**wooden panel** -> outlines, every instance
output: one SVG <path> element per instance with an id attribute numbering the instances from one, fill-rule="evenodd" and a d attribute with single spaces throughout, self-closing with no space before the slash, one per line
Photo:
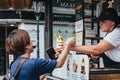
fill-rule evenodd
<path id="1" fill-rule="evenodd" d="M 95 75 L 90 75 L 90 80 L 120 80 L 120 74 L 93 74 Z"/>
<path id="2" fill-rule="evenodd" d="M 9 0 L 0 0 L 0 9 L 6 9 L 10 8 Z"/>

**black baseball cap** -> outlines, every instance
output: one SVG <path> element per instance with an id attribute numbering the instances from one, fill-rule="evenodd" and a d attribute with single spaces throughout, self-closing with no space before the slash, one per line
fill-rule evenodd
<path id="1" fill-rule="evenodd" d="M 102 11 L 97 19 L 99 21 L 107 20 L 116 21 L 114 22 L 118 23 L 118 15 L 117 11 L 113 8 L 107 8 L 103 10 Z"/>

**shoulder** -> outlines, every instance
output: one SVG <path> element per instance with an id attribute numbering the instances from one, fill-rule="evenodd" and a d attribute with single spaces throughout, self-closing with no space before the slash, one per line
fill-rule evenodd
<path id="1" fill-rule="evenodd" d="M 104 39 L 114 46 L 119 46 L 120 44 L 119 45 L 120 39 L 120 34 L 119 36 L 120 32 L 120 28 L 115 28 L 112 32 L 108 33 L 104 38 Z"/>
<path id="2" fill-rule="evenodd" d="M 119 35 L 120 33 L 120 28 L 116 28 L 111 32 L 106 35 L 107 36 L 111 36 L 112 38 Z"/>
<path id="3" fill-rule="evenodd" d="M 113 30 L 117 31 L 120 31 L 120 27 L 117 27 Z"/>
<path id="4" fill-rule="evenodd" d="M 113 36 L 112 37 L 116 36 L 120 37 L 119 35 L 120 33 L 120 27 L 119 29 L 118 27 L 114 29 L 109 35 Z"/>

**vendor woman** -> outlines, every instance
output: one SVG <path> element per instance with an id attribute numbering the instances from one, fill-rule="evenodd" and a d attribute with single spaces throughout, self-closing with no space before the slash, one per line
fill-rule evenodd
<path id="1" fill-rule="evenodd" d="M 96 58 L 96 56 L 102 56 L 103 58 L 104 66 L 107 68 L 119 68 L 120 70 L 120 28 L 119 23 L 118 14 L 116 10 L 112 8 L 107 8 L 105 9 L 101 12 L 101 13 L 98 18 L 99 22 L 99 26 L 103 32 L 106 32 L 106 34 L 103 39 L 104 40 L 101 40 L 98 44 L 94 45 L 89 45 L 77 46 L 75 45 L 71 47 L 71 51 L 72 50 L 83 53 L 90 55 L 92 56 L 90 57 Z M 75 42 L 76 41 L 75 38 L 70 38 L 71 42 Z"/>

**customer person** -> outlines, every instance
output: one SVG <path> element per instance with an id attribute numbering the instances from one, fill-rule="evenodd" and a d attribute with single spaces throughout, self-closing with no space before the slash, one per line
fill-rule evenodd
<path id="1" fill-rule="evenodd" d="M 99 25 L 102 31 L 105 32 L 106 32 L 106 34 L 102 41 L 101 40 L 98 44 L 94 45 L 88 45 L 78 46 L 74 45 L 71 49 L 72 50 L 82 53 L 86 54 L 91 55 L 92 58 L 96 58 L 96 56 L 101 56 L 103 57 L 104 65 L 105 67 L 112 68 L 120 68 L 120 28 L 119 23 L 118 14 L 116 10 L 112 8 L 107 8 L 103 10 L 102 11 L 98 18 L 97 18 L 99 22 Z M 69 41 L 71 41 L 73 44 L 75 41 L 75 39 L 74 38 L 70 38 Z"/>
<path id="2" fill-rule="evenodd" d="M 24 30 L 20 29 L 15 29 L 17 30 L 12 31 L 8 36 L 6 40 L 6 49 L 7 53 L 12 54 L 15 56 L 16 56 L 16 58 L 14 62 L 12 64 L 10 70 L 10 76 L 12 76 L 19 63 L 22 59 L 26 58 L 28 59 L 22 66 L 20 70 L 15 79 L 18 80 L 39 80 L 39 76 L 46 73 L 50 73 L 52 72 L 54 68 L 58 68 L 62 66 L 64 63 L 68 54 L 69 48 L 73 43 L 70 43 L 69 40 L 67 44 L 66 42 L 66 45 L 60 56 L 59 56 L 57 60 L 51 60 L 37 59 L 33 59 L 35 58 L 30 59 L 30 53 L 33 52 L 33 46 L 31 40 L 30 42 L 30 38 L 28 32 Z"/>

